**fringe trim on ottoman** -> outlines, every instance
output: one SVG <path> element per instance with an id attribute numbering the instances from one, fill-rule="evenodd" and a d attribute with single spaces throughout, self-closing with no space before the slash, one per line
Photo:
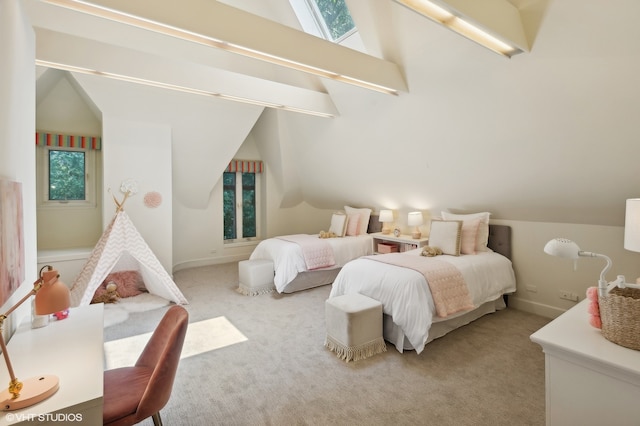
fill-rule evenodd
<path id="1" fill-rule="evenodd" d="M 246 296 L 255 296 L 263 294 L 267 294 L 271 293 L 275 291 L 275 287 L 272 285 L 267 285 L 267 286 L 255 288 L 246 288 L 242 286 L 239 286 L 236 290 L 237 292 Z"/>
<path id="2" fill-rule="evenodd" d="M 356 361 L 370 357 L 379 353 L 386 352 L 386 344 L 382 336 L 374 340 L 357 346 L 346 346 L 340 343 L 328 336 L 326 336 L 325 345 L 323 345 L 331 351 L 335 352 L 337 357 L 347 362 L 352 361 Z"/>

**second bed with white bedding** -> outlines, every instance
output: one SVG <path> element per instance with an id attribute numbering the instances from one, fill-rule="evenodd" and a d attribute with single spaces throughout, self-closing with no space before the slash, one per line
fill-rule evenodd
<path id="1" fill-rule="evenodd" d="M 329 238 L 324 240 L 331 246 L 335 262 L 333 266 L 317 269 L 310 271 L 307 266 L 301 247 L 296 243 L 280 238 L 271 238 L 260 242 L 251 254 L 250 259 L 268 259 L 273 261 L 275 270 L 274 283 L 277 291 L 281 293 L 288 293 L 315 286 L 331 283 L 337 271 L 351 260 L 364 256 L 372 254 L 373 250 L 373 238 L 368 234 L 338 238 Z M 301 278 L 305 284 L 296 286 L 295 281 L 301 274 L 308 274 Z M 320 279 L 316 281 L 309 274 L 316 275 Z"/>
<path id="2" fill-rule="evenodd" d="M 386 318 L 392 320 L 410 345 L 405 345 L 404 338 L 387 334 L 388 328 L 385 324 L 385 338 L 393 343 L 400 352 L 409 346 L 420 353 L 429 339 L 430 329 L 433 323 L 465 315 L 465 311 L 442 319 L 437 317 L 433 300 L 424 275 L 416 270 L 380 262 L 369 258 L 362 258 L 353 261 L 344 266 L 334 281 L 330 297 L 353 293 L 360 293 L 381 302 Z M 458 268 L 466 283 L 474 308 L 478 308 L 489 302 L 502 299 L 502 295 L 516 291 L 515 276 L 510 259 L 500 254 L 489 251 L 473 255 L 451 256 L 437 256 L 437 260 L 448 262 Z M 417 249 L 404 254 L 408 256 L 418 256 L 428 263 L 432 258 L 420 255 L 422 249 Z"/>

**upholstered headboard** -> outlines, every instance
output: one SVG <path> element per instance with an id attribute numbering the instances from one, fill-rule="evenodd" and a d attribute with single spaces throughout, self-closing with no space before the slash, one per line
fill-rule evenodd
<path id="1" fill-rule="evenodd" d="M 489 234 L 488 247 L 494 251 L 510 259 L 512 254 L 511 251 L 511 230 L 510 226 L 503 225 L 489 224 Z"/>
<path id="2" fill-rule="evenodd" d="M 367 233 L 376 233 L 381 232 L 382 228 L 382 224 L 379 220 L 379 214 L 377 213 L 371 213 L 367 231 Z"/>

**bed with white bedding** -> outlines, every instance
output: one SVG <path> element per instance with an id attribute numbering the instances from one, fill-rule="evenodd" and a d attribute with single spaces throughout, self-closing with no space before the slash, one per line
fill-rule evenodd
<path id="1" fill-rule="evenodd" d="M 368 208 L 356 208 L 344 205 L 344 212 L 337 212 L 332 215 L 329 231 L 334 238 L 319 238 L 319 235 L 292 235 L 270 238 L 259 243 L 250 256 L 250 260 L 261 259 L 271 260 L 274 264 L 274 282 L 276 289 L 279 293 L 291 293 L 323 285 L 331 284 L 342 267 L 350 261 L 373 253 L 373 237 L 369 234 L 380 231 L 380 223 L 377 216 Z M 328 255 L 332 258 L 324 264 L 318 260 L 318 250 L 324 255 Z M 310 259 L 308 245 L 315 245 L 312 250 L 317 258 Z"/>
<path id="2" fill-rule="evenodd" d="M 268 259 L 273 261 L 275 270 L 274 281 L 276 289 L 279 293 L 289 293 L 332 283 L 341 268 L 350 261 L 359 257 L 373 254 L 373 238 L 368 234 L 354 236 L 347 236 L 340 238 L 329 238 L 324 240 L 333 250 L 334 264 L 330 266 L 309 270 L 301 246 L 295 242 L 289 241 L 285 237 L 279 238 L 271 238 L 260 242 L 251 254 L 250 259 Z"/>
<path id="3" fill-rule="evenodd" d="M 345 265 L 335 279 L 329 298 L 351 293 L 359 293 L 379 301 L 383 304 L 384 320 L 384 337 L 401 352 L 406 349 L 413 349 L 420 354 L 428 342 L 443 335 L 484 315 L 506 307 L 503 295 L 515 292 L 515 276 L 510 258 L 510 227 L 491 224 L 489 231 L 489 250 L 456 256 L 444 255 L 433 257 L 421 256 L 422 248 L 400 254 L 400 256 L 415 256 L 410 262 L 444 262 L 455 267 L 466 284 L 473 307 L 442 318 L 437 315 L 433 297 L 424 274 L 415 269 L 388 263 L 375 259 L 380 255 L 361 258 L 352 261 Z"/>

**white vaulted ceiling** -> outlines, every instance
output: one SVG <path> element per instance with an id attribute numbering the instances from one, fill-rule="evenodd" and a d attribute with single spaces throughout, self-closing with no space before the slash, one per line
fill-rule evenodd
<path id="1" fill-rule="evenodd" d="M 92 4 L 108 5 L 217 37 L 226 30 L 235 41 L 305 62 L 340 73 L 393 86 L 399 95 L 388 95 L 215 48 L 92 16 L 37 0 L 23 0 L 38 36 L 36 57 L 42 61 L 164 83 L 163 89 L 88 75 L 77 78 L 89 95 L 100 86 L 113 86 L 113 96 L 137 98 L 139 110 L 151 115 L 163 95 L 180 103 L 180 109 L 155 111 L 174 126 L 174 183 L 179 200 L 189 206 L 203 206 L 222 169 L 209 171 L 195 186 L 193 162 L 213 157 L 222 168 L 251 133 L 265 161 L 269 161 L 283 194 L 279 204 L 285 208 L 304 202 L 319 208 L 340 208 L 345 202 L 379 208 L 469 211 L 490 209 L 494 217 L 517 220 L 623 225 L 623 199 L 640 196 L 636 160 L 640 156 L 635 115 L 640 97 L 637 75 L 640 70 L 640 52 L 636 46 L 640 31 L 633 18 L 640 13 L 638 1 L 615 0 L 605 9 L 598 0 L 513 0 L 530 50 L 507 60 L 390 0 L 347 0 L 366 53 L 314 39 L 301 32 L 288 0 L 224 0 L 153 1 L 97 0 Z M 162 95 L 169 86 L 255 99 L 273 108 L 208 97 L 194 101 L 191 94 Z M 333 114 L 335 118 L 325 118 L 276 109 L 281 105 Z M 193 134 L 215 134 L 221 137 L 199 141 Z M 100 99 L 97 105 L 117 105 L 114 100 Z M 475 18 L 492 25 L 486 14 Z M 470 3 L 458 0 L 450 4 Z"/>

